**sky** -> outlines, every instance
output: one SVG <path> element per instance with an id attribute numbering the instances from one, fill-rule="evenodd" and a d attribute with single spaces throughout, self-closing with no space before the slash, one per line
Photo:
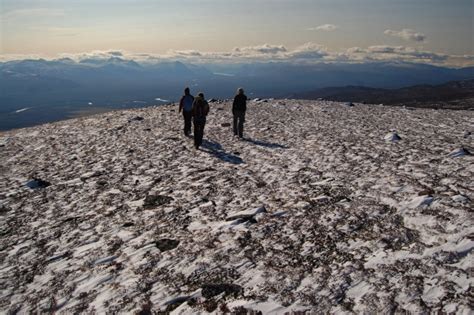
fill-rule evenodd
<path id="1" fill-rule="evenodd" d="M 440 62 L 457 65 L 474 65 L 474 0 L 231 0 L 7 0 L 0 0 L 0 54 L 4 56 L 36 56 L 51 57 L 63 55 L 85 54 L 96 51 L 122 51 L 131 55 L 146 54 L 157 56 L 184 56 L 196 58 L 204 56 L 209 59 L 226 57 L 293 58 L 302 52 L 308 60 L 312 55 L 314 59 L 351 59 L 363 54 L 364 58 L 412 58 L 416 51 L 415 61 L 426 60 L 432 63 Z"/>

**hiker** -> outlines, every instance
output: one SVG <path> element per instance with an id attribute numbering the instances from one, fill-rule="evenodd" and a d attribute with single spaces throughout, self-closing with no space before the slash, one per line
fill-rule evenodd
<path id="1" fill-rule="evenodd" d="M 237 94 L 234 98 L 232 109 L 233 117 L 233 128 L 234 136 L 238 135 L 240 139 L 243 138 L 243 127 L 245 119 L 246 105 L 247 98 L 242 88 L 237 89 Z"/>
<path id="2" fill-rule="evenodd" d="M 184 123 L 184 132 L 185 136 L 189 136 L 191 131 L 192 109 L 194 98 L 190 93 L 190 91 L 189 87 L 186 87 L 184 91 L 184 95 L 182 97 L 180 101 L 179 108 L 179 112 L 183 111 Z"/>
<path id="3" fill-rule="evenodd" d="M 206 117 L 209 112 L 209 105 L 207 101 L 206 101 L 202 92 L 200 92 L 193 102 L 192 107 L 192 112 L 194 127 L 194 144 L 196 149 L 199 149 L 199 147 L 202 143 L 204 128 L 206 121 Z"/>

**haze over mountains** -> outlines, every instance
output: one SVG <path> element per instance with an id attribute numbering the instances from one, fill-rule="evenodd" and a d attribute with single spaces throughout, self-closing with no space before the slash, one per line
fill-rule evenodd
<path id="1" fill-rule="evenodd" d="M 189 85 L 194 92 L 204 91 L 208 98 L 230 98 L 234 93 L 236 88 L 243 85 L 247 90 L 250 97 L 286 97 L 320 88 L 352 85 L 379 88 L 397 88 L 420 84 L 441 84 L 448 81 L 470 79 L 474 78 L 474 67 L 456 69 L 432 65 L 403 62 L 383 61 L 359 63 L 328 63 L 302 64 L 282 61 L 278 62 L 216 63 L 191 64 L 178 61 L 139 62 L 115 56 L 108 58 L 88 58 L 77 60 L 66 58 L 51 60 L 39 59 L 12 61 L 0 63 L 0 129 L 11 129 L 70 117 L 81 111 L 100 111 L 106 108 L 117 108 L 155 105 L 177 100 L 184 86 Z"/>

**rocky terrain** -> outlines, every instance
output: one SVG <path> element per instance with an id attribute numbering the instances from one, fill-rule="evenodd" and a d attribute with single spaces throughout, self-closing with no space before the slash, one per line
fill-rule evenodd
<path id="1" fill-rule="evenodd" d="M 286 313 L 307 311 L 317 313 L 469 313 L 473 307 L 474 187 L 474 112 L 402 108 L 316 101 L 282 100 L 262 100 L 249 103 L 244 141 L 232 137 L 230 102 L 213 102 L 205 131 L 205 141 L 201 150 L 194 150 L 191 139 L 182 135 L 182 121 L 175 105 L 119 111 L 0 133 L 0 313 L 130 313 L 145 314 L 168 312 L 175 314 L 206 313 Z"/>

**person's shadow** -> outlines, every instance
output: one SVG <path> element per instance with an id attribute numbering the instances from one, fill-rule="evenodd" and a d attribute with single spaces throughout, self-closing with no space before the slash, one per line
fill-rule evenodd
<path id="1" fill-rule="evenodd" d="M 286 149 L 288 148 L 287 146 L 276 143 L 266 142 L 268 141 L 257 140 L 249 138 L 244 138 L 243 140 L 251 143 L 255 145 L 261 146 L 274 149 L 278 148 L 282 149 Z"/>
<path id="2" fill-rule="evenodd" d="M 231 154 L 226 152 L 225 151 L 222 146 L 222 145 L 216 142 L 208 140 L 203 140 L 202 147 L 201 145 L 201 150 L 210 154 L 216 157 L 225 162 L 227 162 L 233 164 L 240 164 L 244 163 L 244 162 L 241 158 L 236 155 Z"/>

